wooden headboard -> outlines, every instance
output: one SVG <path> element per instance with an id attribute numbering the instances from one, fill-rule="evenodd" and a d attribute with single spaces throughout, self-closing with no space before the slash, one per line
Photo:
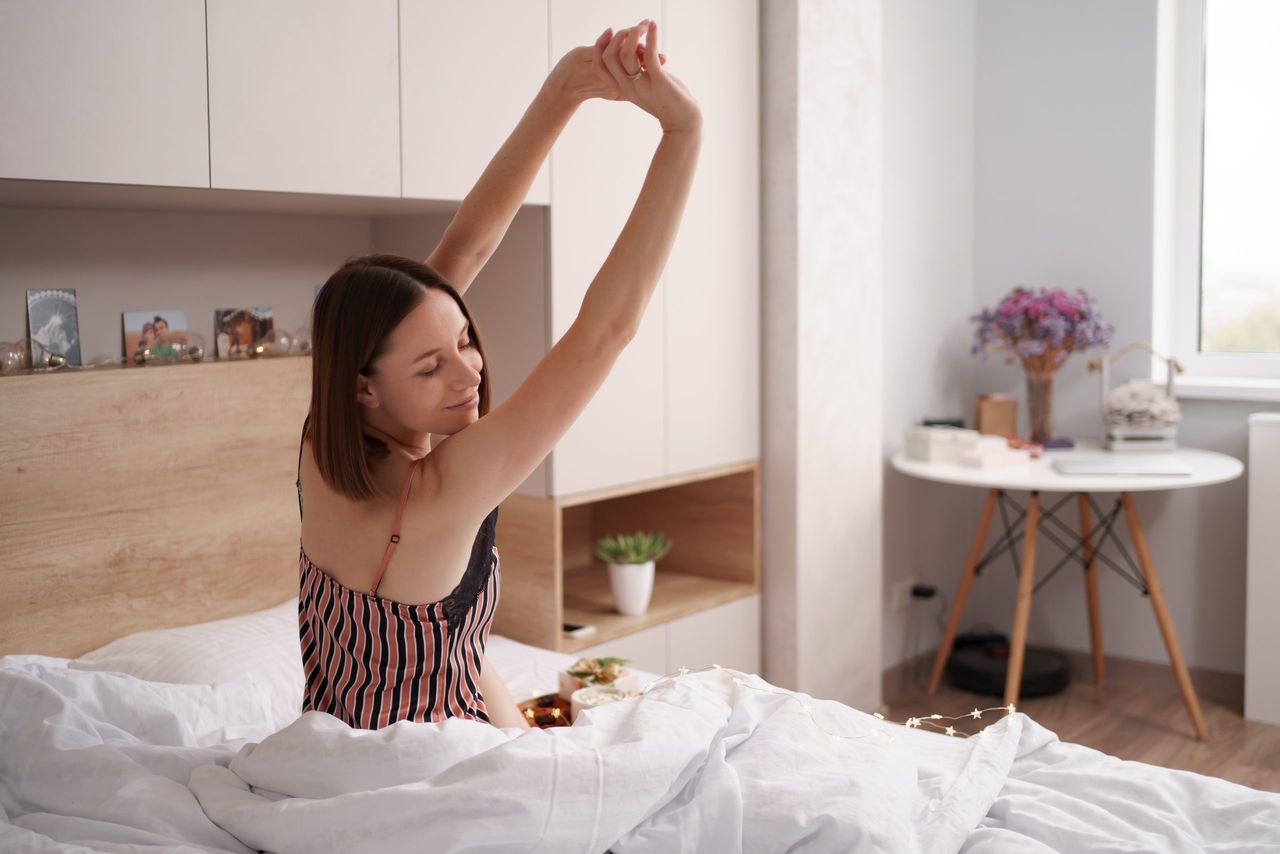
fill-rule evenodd
<path id="1" fill-rule="evenodd" d="M 282 357 L 174 365 L 63 371 L 0 377 L 0 654 L 33 653 L 71 658 L 133 631 L 191 624 L 267 608 L 296 595 L 299 524 L 294 480 L 298 438 L 310 397 L 310 357 Z"/>

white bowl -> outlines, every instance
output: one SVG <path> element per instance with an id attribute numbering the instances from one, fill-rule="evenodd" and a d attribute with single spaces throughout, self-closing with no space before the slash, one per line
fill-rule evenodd
<path id="1" fill-rule="evenodd" d="M 579 711 L 630 697 L 632 693 L 626 690 L 607 685 L 589 685 L 573 692 L 570 702 L 570 723 L 576 721 Z"/>

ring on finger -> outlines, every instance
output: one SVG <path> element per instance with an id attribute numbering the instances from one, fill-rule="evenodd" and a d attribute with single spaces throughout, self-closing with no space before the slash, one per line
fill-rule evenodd
<path id="1" fill-rule="evenodd" d="M 632 74 L 626 74 L 625 76 L 629 79 L 633 80 L 637 79 L 642 76 L 643 72 L 643 68 Z"/>

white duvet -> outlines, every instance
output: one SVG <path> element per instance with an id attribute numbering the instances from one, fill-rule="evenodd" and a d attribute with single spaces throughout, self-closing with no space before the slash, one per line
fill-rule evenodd
<path id="1" fill-rule="evenodd" d="M 794 698 L 753 689 L 768 682 L 733 670 L 712 670 L 661 680 L 645 695 L 584 711 L 573 727 L 525 731 L 456 718 L 437 724 L 400 723 L 377 731 L 352 730 L 331 716 L 311 711 L 276 732 L 261 717 L 264 687 L 248 682 L 190 685 L 148 682 L 118 673 L 68 669 L 65 659 L 11 655 L 0 663 L 0 850 L 148 852 L 525 851 L 570 852 L 781 851 L 992 852 L 1015 851 L 1280 851 L 1280 797 L 1201 775 L 1123 761 L 1059 739 L 1023 714 L 1000 715 L 977 738 L 951 738 L 887 723 L 836 702 L 793 695 L 811 706 L 816 724 Z M 863 738 L 838 739 L 822 730 Z"/>

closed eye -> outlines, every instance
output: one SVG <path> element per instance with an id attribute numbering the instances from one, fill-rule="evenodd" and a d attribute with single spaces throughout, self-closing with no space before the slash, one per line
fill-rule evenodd
<path id="1" fill-rule="evenodd" d="M 441 365 L 444 363 L 442 359 L 439 363 L 430 370 L 420 372 L 420 375 L 425 376 L 430 376 L 436 373 Z M 474 341 L 469 337 L 459 349 L 468 349 L 476 347 Z"/>

